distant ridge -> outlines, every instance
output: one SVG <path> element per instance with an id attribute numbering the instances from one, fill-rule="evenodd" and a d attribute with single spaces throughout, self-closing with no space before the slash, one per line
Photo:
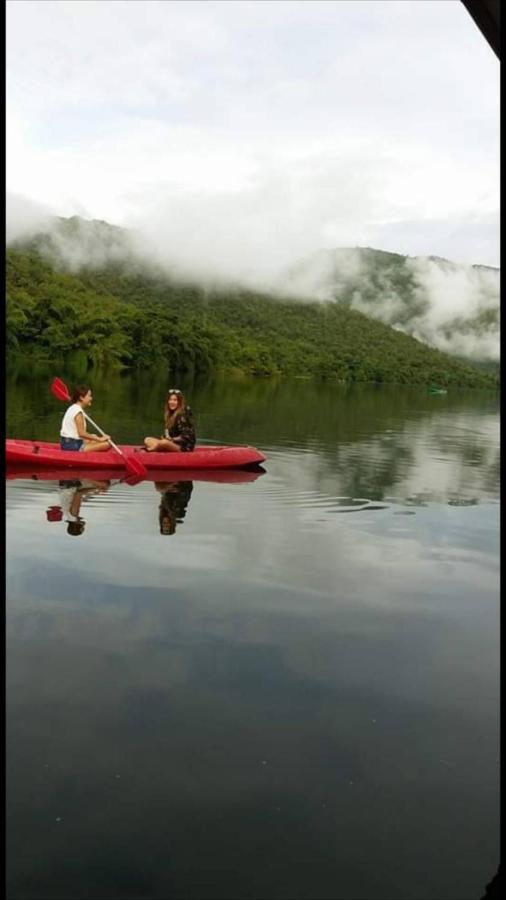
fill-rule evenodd
<path id="1" fill-rule="evenodd" d="M 322 252 L 284 275 L 275 293 L 258 292 L 230 284 L 206 285 L 176 278 L 170 269 L 170 246 L 165 261 L 149 262 L 131 231 L 98 220 L 88 221 L 77 218 L 54 220 L 52 228 L 12 244 L 7 251 L 7 330 L 9 354 L 29 353 L 52 359 L 77 353 L 90 365 L 137 366 L 163 365 L 173 369 L 201 372 L 232 368 L 258 375 L 284 374 L 336 379 L 345 382 L 435 383 L 476 387 L 494 386 L 497 381 L 488 356 L 470 365 L 465 346 L 452 357 L 427 345 L 431 343 L 422 333 L 431 312 L 431 294 L 418 270 L 419 259 L 367 248 L 345 248 Z M 437 340 L 468 339 L 475 349 L 477 340 L 485 344 L 498 326 L 495 279 L 497 275 L 467 267 L 460 289 L 474 276 L 475 284 L 489 284 L 488 302 L 471 317 L 459 317 L 454 307 L 452 322 L 433 322 Z M 446 291 L 448 273 L 461 273 L 462 268 L 448 261 L 424 259 L 424 265 Z"/>
<path id="2" fill-rule="evenodd" d="M 500 269 L 479 264 L 469 266 L 458 264 L 439 256 L 411 257 L 371 248 L 339 248 L 332 250 L 323 250 L 294 266 L 282 276 L 279 283 L 287 293 L 295 293 L 318 300 L 331 300 L 362 312 L 444 351 L 478 362 L 498 362 L 500 341 L 499 325 Z"/>

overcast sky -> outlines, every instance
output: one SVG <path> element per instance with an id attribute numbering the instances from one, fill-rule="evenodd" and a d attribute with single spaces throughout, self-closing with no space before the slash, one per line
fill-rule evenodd
<path id="1" fill-rule="evenodd" d="M 275 268 L 324 247 L 365 245 L 412 255 L 433 254 L 468 263 L 499 265 L 499 63 L 460 0 L 251 0 L 216 2 L 133 0 L 9 0 L 7 7 L 7 189 L 25 211 L 33 201 L 60 215 L 80 215 L 143 228 L 195 254 L 242 255 L 249 266 L 262 259 Z"/>

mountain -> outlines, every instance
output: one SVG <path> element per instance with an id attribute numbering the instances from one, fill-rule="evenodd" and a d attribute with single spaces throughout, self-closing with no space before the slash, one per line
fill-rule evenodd
<path id="1" fill-rule="evenodd" d="M 175 279 L 166 269 L 147 262 L 130 233 L 103 222 L 85 222 L 77 218 L 57 221 L 53 229 L 7 248 L 6 310 L 8 355 L 23 355 L 50 360 L 79 359 L 89 366 L 162 367 L 172 371 L 203 373 L 233 369 L 257 375 L 290 375 L 336 379 L 343 382 L 431 383 L 475 387 L 494 387 L 498 379 L 493 375 L 427 346 L 420 341 L 350 307 L 349 302 L 315 302 L 279 297 L 230 285 L 205 286 Z"/>
<path id="2" fill-rule="evenodd" d="M 109 264 L 135 258 L 133 237 L 129 231 L 101 220 L 85 220 L 77 216 L 68 218 L 58 217 L 51 218 L 46 229 L 36 232 L 29 237 L 19 238 L 8 243 L 11 248 L 37 253 L 58 268 L 76 272 L 88 266 L 99 268 Z"/>
<path id="3" fill-rule="evenodd" d="M 368 248 L 341 248 L 321 252 L 293 267 L 280 278 L 279 283 L 286 292 L 322 301 L 333 301 L 365 313 L 434 347 L 475 362 L 499 362 L 499 309 L 500 269 L 480 265 L 464 266 L 436 256 L 410 257 Z"/>

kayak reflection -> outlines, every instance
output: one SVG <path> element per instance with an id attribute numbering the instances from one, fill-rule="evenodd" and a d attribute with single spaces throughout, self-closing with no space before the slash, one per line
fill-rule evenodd
<path id="1" fill-rule="evenodd" d="M 265 469 L 260 466 L 251 469 L 216 469 L 212 470 L 196 469 L 160 469 L 148 471 L 142 481 L 163 482 L 198 481 L 225 484 L 244 484 L 254 482 L 265 473 Z M 5 471 L 5 477 L 9 480 L 23 479 L 51 481 L 68 480 L 71 473 L 74 480 L 85 481 L 104 481 L 110 482 L 112 472 L 111 468 L 92 468 L 72 469 L 70 474 L 69 469 L 64 467 L 55 468 L 46 466 L 40 467 L 8 464 Z M 125 476 L 119 480 L 127 484 L 129 479 Z M 142 483 L 139 479 L 136 484 Z"/>
<path id="2" fill-rule="evenodd" d="M 193 489 L 193 481 L 171 481 L 169 482 L 155 482 L 155 489 L 161 493 L 161 497 L 159 509 L 159 514 L 160 534 L 165 535 L 173 535 L 176 530 L 176 526 L 182 522 L 186 514 L 189 502 Z"/>
<path id="3" fill-rule="evenodd" d="M 111 480 L 97 480 L 87 479 L 83 480 L 71 479 L 59 480 L 59 505 L 52 505 L 46 512 L 46 517 L 49 522 L 62 521 L 67 522 L 67 533 L 71 536 L 79 536 L 83 534 L 86 524 L 85 519 L 80 515 L 82 502 L 92 494 L 104 493 L 110 488 Z"/>
<path id="4" fill-rule="evenodd" d="M 74 536 L 83 534 L 86 523 L 81 514 L 81 505 L 91 495 L 107 492 L 111 487 L 121 484 L 133 490 L 145 482 L 152 481 L 157 492 L 161 494 L 159 509 L 159 519 L 160 535 L 173 535 L 177 527 L 184 519 L 195 481 L 226 485 L 240 485 L 254 482 L 266 472 L 261 466 L 254 469 L 197 470 L 193 469 L 180 470 L 166 469 L 148 473 L 145 479 L 136 479 L 133 485 L 128 476 L 111 480 L 111 469 L 88 469 L 72 471 L 74 478 L 70 479 L 68 469 L 41 468 L 8 465 L 5 471 L 5 479 L 55 482 L 55 489 L 59 490 L 59 503 L 46 508 L 46 518 L 48 522 L 66 522 L 68 534 Z"/>

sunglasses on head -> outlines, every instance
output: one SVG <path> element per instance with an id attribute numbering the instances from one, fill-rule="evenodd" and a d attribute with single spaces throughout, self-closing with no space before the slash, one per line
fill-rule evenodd
<path id="1" fill-rule="evenodd" d="M 181 390 L 172 388 L 168 390 L 168 394 L 170 395 L 171 394 L 181 395 Z"/>

